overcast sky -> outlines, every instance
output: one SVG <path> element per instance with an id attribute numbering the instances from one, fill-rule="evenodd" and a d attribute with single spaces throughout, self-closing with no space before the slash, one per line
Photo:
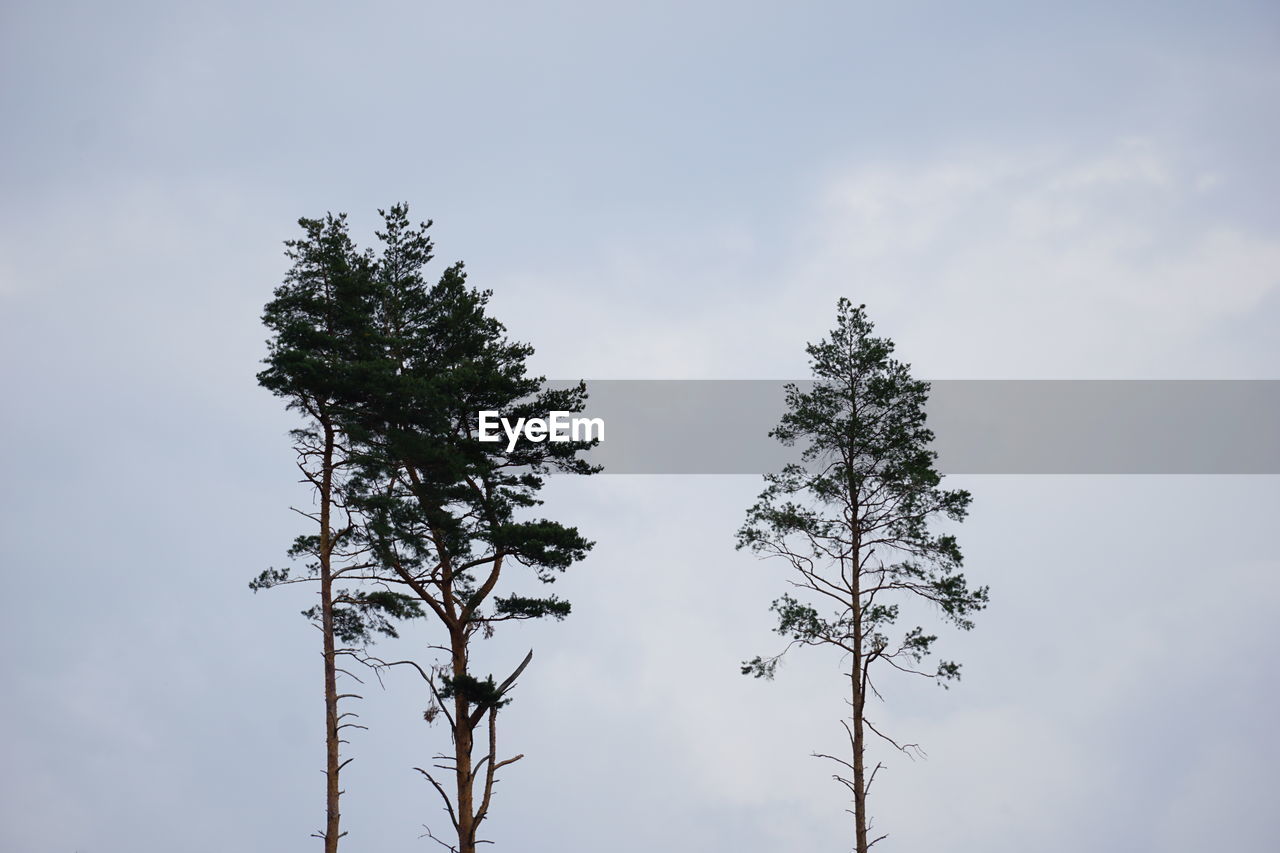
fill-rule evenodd
<path id="1" fill-rule="evenodd" d="M 315 850 L 324 808 L 319 639 L 301 616 L 307 590 L 250 594 L 247 579 L 282 559 L 309 494 L 295 481 L 286 412 L 253 381 L 264 350 L 260 310 L 287 267 L 280 248 L 300 217 L 346 210 L 364 240 L 380 207 L 406 199 L 417 217 L 433 218 L 439 265 L 461 258 L 513 335 L 535 345 L 534 370 L 558 378 L 804 378 L 804 345 L 831 327 L 838 296 L 860 302 L 921 378 L 1280 378 L 1280 12 L 1272 3 L 1207 3 L 220 3 L 4 3 L 0 10 L 0 313 L 0 541 L 4 770 L 0 783 L 0 849 L 25 853 Z M 1275 798 L 1279 575 L 1273 540 L 1280 501 L 1275 477 L 963 477 L 975 508 L 960 534 L 971 579 L 992 585 L 992 603 L 971 635 L 942 632 L 942 651 L 966 665 L 954 689 L 890 682 L 877 719 L 930 756 L 916 763 L 892 754 L 871 801 L 883 851 L 1270 851 L 1280 848 Z M 479 658 L 498 672 L 536 651 L 500 733 L 526 759 L 505 771 L 487 833 L 499 850 L 784 853 L 848 849 L 852 833 L 840 788 L 811 753 L 841 747 L 839 662 L 818 651 L 789 660 L 772 684 L 741 678 L 737 662 L 773 648 L 768 602 L 784 590 L 782 568 L 732 551 L 733 533 L 761 484 L 756 476 L 606 476 L 551 484 L 546 508 L 599 543 L 557 587 L 576 607 L 568 622 L 503 630 Z M 351 851 L 428 851 L 421 825 L 445 826 L 434 794 L 415 771 L 448 737 L 423 723 L 420 685 L 397 678 L 367 685 L 343 806 Z M 423 655 L 424 633 L 408 636 L 395 653 Z"/>

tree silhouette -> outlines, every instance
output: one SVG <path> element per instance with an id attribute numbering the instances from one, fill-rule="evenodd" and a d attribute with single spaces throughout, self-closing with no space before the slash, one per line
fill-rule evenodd
<path id="1" fill-rule="evenodd" d="M 945 620 L 966 631 L 974 626 L 969 616 L 987 606 L 988 588 L 971 589 L 960 570 L 962 558 L 955 536 L 930 529 L 936 519 L 963 520 L 970 502 L 969 492 L 941 489 L 924 410 L 929 384 L 911 378 L 908 366 L 892 358 L 893 342 L 874 336 L 864 307 L 839 300 L 836 326 L 825 340 L 807 346 L 814 383 L 809 391 L 790 383 L 786 389 L 787 411 L 771 434 L 785 445 L 803 447 L 802 460 L 766 477 L 766 486 L 738 533 L 737 546 L 787 563 L 793 590 L 773 602 L 777 632 L 790 640 L 781 653 L 744 662 L 743 673 L 772 679 L 782 656 L 795 646 L 826 646 L 838 649 L 849 662 L 849 717 L 842 720 L 849 742 L 849 759 L 820 754 L 841 766 L 834 778 L 850 790 L 855 827 L 855 850 L 863 853 L 881 838 L 868 839 L 867 796 L 881 764 L 865 769 L 866 735 L 868 730 L 904 752 L 914 748 L 885 736 L 867 717 L 867 697 L 880 695 L 872 674 L 886 668 L 947 682 L 959 678 L 959 664 L 940 660 L 932 670 L 924 668 L 937 637 L 916 626 L 891 636 L 904 598 L 933 603 Z"/>

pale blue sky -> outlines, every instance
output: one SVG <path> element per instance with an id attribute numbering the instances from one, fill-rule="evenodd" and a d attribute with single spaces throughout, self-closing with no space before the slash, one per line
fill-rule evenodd
<path id="1" fill-rule="evenodd" d="M 250 596 L 246 579 L 279 560 L 297 528 L 287 506 L 302 503 L 285 434 L 292 421 L 252 380 L 264 347 L 258 312 L 286 267 L 280 248 L 298 217 L 345 209 L 367 235 L 377 208 L 405 199 L 435 226 L 440 261 L 462 258 L 514 335 L 536 345 L 535 369 L 560 378 L 790 378 L 804 375 L 803 344 L 829 328 L 838 295 L 860 301 L 924 378 L 1279 378 L 1280 274 L 1280 11 L 1268 3 L 369 3 L 8 3 L 0 16 L 0 353 L 6 402 L 0 420 L 0 617 L 6 769 L 0 789 L 0 849 L 97 853 L 313 850 L 322 815 L 318 653 L 301 592 Z M 944 637 L 967 678 L 951 692 L 895 687 L 881 718 L 930 752 L 929 762 L 894 761 L 872 805 L 890 839 L 878 851 L 1272 851 L 1280 841 L 1269 792 L 1280 747 L 1272 725 L 1280 579 L 1271 531 L 1280 506 L 1274 478 L 966 477 L 976 512 L 962 533 L 972 576 L 993 586 L 993 606 L 971 637 Z M 533 644 L 537 653 L 502 736 L 530 757 L 505 775 L 490 830 L 499 850 L 728 851 L 844 850 L 849 834 L 838 787 L 807 753 L 839 746 L 836 661 L 796 658 L 770 686 L 740 678 L 736 662 L 766 649 L 779 571 L 732 551 L 732 534 L 759 485 L 755 478 L 606 478 L 552 485 L 548 507 L 600 542 L 592 558 L 562 582 L 576 609 L 568 623 L 502 633 L 488 652 L 497 671 Z M 416 685 L 405 679 L 370 694 L 346 798 L 352 850 L 419 851 L 420 824 L 443 818 L 412 767 L 437 748 L 445 732 L 422 725 Z"/>

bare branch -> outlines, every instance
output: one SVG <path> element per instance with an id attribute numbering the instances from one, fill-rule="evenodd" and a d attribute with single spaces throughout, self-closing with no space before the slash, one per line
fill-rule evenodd
<path id="1" fill-rule="evenodd" d="M 416 766 L 414 769 L 423 775 L 432 785 L 440 795 L 444 802 L 446 810 L 453 826 L 456 832 L 458 829 L 458 823 L 452 801 L 444 789 L 429 772 Z"/>

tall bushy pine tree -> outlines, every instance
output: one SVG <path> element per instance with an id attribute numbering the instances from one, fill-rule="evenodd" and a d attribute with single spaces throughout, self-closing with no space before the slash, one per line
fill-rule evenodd
<path id="1" fill-rule="evenodd" d="M 352 433 L 361 448 L 353 501 L 366 521 L 365 536 L 385 582 L 410 593 L 439 624 L 445 661 L 424 671 L 434 699 L 427 718 L 442 714 L 449 723 L 453 752 L 436 756 L 434 767 L 453 773 L 450 785 L 427 769 L 418 768 L 444 799 L 459 853 L 473 853 L 492 802 L 496 771 L 523 756 L 499 759 L 495 721 L 515 679 L 529 662 L 532 652 L 499 684 L 491 674 L 477 674 L 472 661 L 475 640 L 490 636 L 499 623 L 546 617 L 562 619 L 569 613 L 569 603 L 554 595 L 522 593 L 529 582 L 551 583 L 566 568 L 584 557 L 592 545 L 575 528 L 532 515 L 547 472 L 595 473 L 596 469 L 579 457 L 593 442 L 519 442 L 516 447 L 477 441 L 479 411 L 496 410 L 509 419 L 547 417 L 552 411 L 581 412 L 586 398 L 585 385 L 551 391 L 524 366 L 533 349 L 507 339 L 504 326 L 486 312 L 490 293 L 468 287 L 461 263 L 448 267 L 434 284 L 427 285 L 422 269 L 432 256 L 427 223 L 413 226 L 403 205 L 385 211 L 378 271 L 377 347 L 383 358 L 362 379 L 359 417 Z"/>
<path id="2" fill-rule="evenodd" d="M 943 661 L 931 670 L 923 667 L 937 637 L 916 626 L 891 637 L 903 601 L 914 599 L 935 605 L 943 618 L 964 630 L 974 627 L 969 616 L 987 606 L 987 587 L 971 589 L 960 570 L 962 558 L 955 536 L 930 530 L 935 519 L 963 520 L 970 502 L 968 491 L 942 489 L 925 417 L 928 383 L 911 378 L 908 366 L 892 358 L 893 342 L 874 336 L 864 309 L 842 298 L 838 303 L 837 325 L 825 340 L 807 346 L 814 382 L 810 391 L 787 385 L 787 412 L 771 434 L 787 446 L 803 446 L 802 461 L 766 477 L 766 487 L 738 533 L 738 547 L 786 561 L 797 595 L 785 594 L 773 603 L 778 632 L 791 640 L 781 654 L 746 661 L 743 673 L 772 679 L 781 656 L 794 646 L 832 646 L 849 661 L 849 717 L 841 721 L 849 739 L 849 760 L 823 754 L 843 767 L 834 777 L 850 790 L 857 853 L 863 853 L 879 839 L 870 839 L 866 796 L 880 764 L 868 772 L 865 765 L 867 730 L 904 749 L 880 732 L 867 716 L 867 698 L 879 695 L 872 673 L 888 668 L 945 682 L 959 677 L 959 664 Z"/>

